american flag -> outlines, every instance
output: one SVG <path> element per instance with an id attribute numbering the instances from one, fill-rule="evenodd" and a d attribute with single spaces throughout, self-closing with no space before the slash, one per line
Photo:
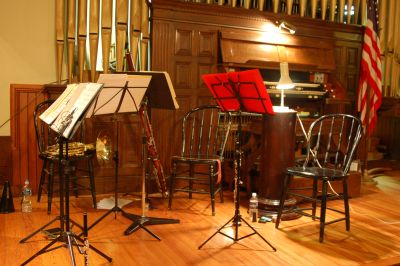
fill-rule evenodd
<path id="1" fill-rule="evenodd" d="M 371 135 L 376 126 L 377 120 L 377 111 L 381 104 L 382 93 L 381 88 L 382 73 L 381 72 L 381 56 L 380 43 L 378 33 L 378 0 L 368 0 L 367 11 L 367 22 L 364 35 L 364 39 L 361 63 L 361 69 L 359 86 L 358 91 L 358 110 L 361 114 L 361 119 L 364 126 L 368 128 L 368 135 Z"/>

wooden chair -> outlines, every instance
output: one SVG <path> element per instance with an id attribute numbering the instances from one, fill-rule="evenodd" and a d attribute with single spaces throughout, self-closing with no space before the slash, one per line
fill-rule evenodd
<path id="1" fill-rule="evenodd" d="M 331 114 L 320 117 L 311 124 L 307 136 L 307 153 L 303 166 L 290 167 L 286 169 L 286 175 L 283 181 L 283 189 L 277 216 L 275 227 L 278 228 L 282 217 L 282 212 L 294 212 L 320 220 L 320 226 L 319 241 L 322 243 L 324 239 L 324 231 L 325 225 L 345 220 L 347 232 L 350 228 L 350 219 L 347 178 L 351 163 L 359 142 L 362 135 L 362 125 L 360 119 L 351 115 L 345 114 Z M 311 208 L 306 207 L 302 208 L 295 206 L 284 211 L 284 203 L 290 194 L 307 202 L 312 202 Z M 312 187 L 298 188 L 290 188 L 290 182 L 294 176 L 312 179 Z M 337 208 L 335 209 L 327 207 L 327 201 L 335 199 L 343 199 L 344 203 L 344 210 Z M 328 194 L 328 187 L 330 183 L 338 181 L 342 182 L 343 190 L 341 194 L 336 193 L 332 188 Z M 327 210 L 332 210 L 344 216 L 327 222 L 325 218 Z M 317 204 L 320 208 L 320 215 L 316 214 Z M 322 190 L 318 191 L 318 184 L 322 182 Z M 303 193 L 308 190 L 312 193 Z"/>
<path id="2" fill-rule="evenodd" d="M 40 103 L 36 106 L 33 116 L 37 143 L 39 151 L 39 157 L 43 162 L 38 190 L 38 201 L 40 203 L 42 191 L 46 189 L 48 197 L 48 213 L 51 213 L 51 207 L 54 190 L 53 188 L 55 179 L 59 172 L 59 146 L 57 140 L 58 134 L 54 131 L 45 123 L 40 118 L 40 116 L 55 100 L 47 100 Z M 76 138 L 68 143 L 69 158 L 73 171 L 71 178 L 73 191 L 77 197 L 80 189 L 87 189 L 91 191 L 92 198 L 94 207 L 97 208 L 93 166 L 93 158 L 96 153 L 94 147 L 88 149 L 88 146 L 81 142 L 84 137 L 84 127 L 82 124 L 75 134 Z M 89 178 L 89 186 L 84 186 L 83 183 L 77 180 L 83 178 Z M 87 166 L 83 168 L 80 167 L 80 161 Z M 80 174 L 78 179 L 78 173 Z"/>
<path id="3" fill-rule="evenodd" d="M 210 194 L 212 210 L 212 215 L 215 215 L 215 194 L 219 192 L 221 202 L 223 202 L 223 192 L 221 183 L 221 165 L 223 161 L 224 148 L 228 137 L 231 123 L 231 117 L 229 113 L 222 113 L 218 106 L 201 106 L 191 110 L 184 116 L 182 126 L 182 141 L 181 152 L 179 156 L 173 156 L 171 160 L 172 166 L 172 171 L 170 179 L 169 198 L 169 209 L 171 209 L 172 202 L 175 191 L 180 191 L 187 192 L 192 199 L 192 193 Z"/>

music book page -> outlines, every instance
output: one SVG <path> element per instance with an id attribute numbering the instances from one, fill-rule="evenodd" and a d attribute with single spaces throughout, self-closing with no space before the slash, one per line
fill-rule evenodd
<path id="1" fill-rule="evenodd" d="M 61 134 L 68 139 L 72 137 L 83 118 L 88 108 L 96 96 L 100 91 L 103 85 L 104 84 L 92 83 L 80 83 L 73 92 L 70 98 L 65 105 L 65 106 L 61 111 L 54 122 L 51 126 L 52 129 Z"/>
<path id="2" fill-rule="evenodd" d="M 78 86 L 78 84 L 69 84 L 63 92 L 48 109 L 47 109 L 40 115 L 40 119 L 46 123 L 47 124 L 52 124 L 57 117 L 71 98 L 73 93 L 76 89 Z"/>

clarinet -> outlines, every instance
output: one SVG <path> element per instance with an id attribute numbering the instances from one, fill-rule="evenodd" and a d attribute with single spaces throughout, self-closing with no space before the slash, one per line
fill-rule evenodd
<path id="1" fill-rule="evenodd" d="M 88 252 L 90 247 L 88 236 L 87 218 L 87 214 L 88 213 L 84 212 L 84 227 L 83 232 L 84 230 L 84 236 L 83 241 L 84 239 L 83 247 L 84 265 L 87 266 L 89 265 L 89 256 Z"/>

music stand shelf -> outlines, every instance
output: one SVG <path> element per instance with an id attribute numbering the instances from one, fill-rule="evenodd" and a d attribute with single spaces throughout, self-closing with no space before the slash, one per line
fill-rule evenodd
<path id="1" fill-rule="evenodd" d="M 71 139 L 83 120 L 89 107 L 102 88 L 102 84 L 90 83 L 82 83 L 80 84 L 71 84 L 57 100 L 44 112 L 40 118 L 52 128 L 58 135 L 59 153 L 60 185 L 60 215 L 20 241 L 20 243 L 24 243 L 36 234 L 40 232 L 56 220 L 60 220 L 60 229 L 57 237 L 21 264 L 26 265 L 35 258 L 40 255 L 54 250 L 64 246 L 68 247 L 72 265 L 76 265 L 73 247 L 77 247 L 80 254 L 84 254 L 82 247 L 85 246 L 85 240 L 71 231 L 70 223 L 78 225 L 70 219 L 69 206 L 69 187 L 70 177 L 72 170 L 68 155 L 68 141 Z M 90 244 L 90 248 L 111 263 L 112 258 L 108 256 Z M 83 234 L 86 239 L 87 235 L 87 217 L 85 212 L 84 217 L 84 226 L 79 226 L 84 231 Z M 60 242 L 65 244 L 55 247 L 51 247 Z"/>
<path id="2" fill-rule="evenodd" d="M 169 91 L 169 97 L 164 98 L 164 103 L 160 106 L 159 102 L 153 100 L 155 107 L 173 109 L 178 108 L 175 98 L 175 94 L 173 90 L 172 83 L 168 83 L 169 77 L 166 72 L 131 72 L 133 73 L 104 74 L 100 75 L 98 83 L 103 83 L 104 87 L 102 91 L 96 99 L 95 103 L 88 113 L 88 116 L 99 115 L 113 115 L 115 121 L 117 121 L 117 117 L 120 113 L 141 114 L 147 119 L 147 99 L 158 99 L 153 95 L 162 91 Z M 138 215 L 130 214 L 122 210 L 118 205 L 118 199 L 117 195 L 118 185 L 118 181 L 119 155 L 118 150 L 114 150 L 115 172 L 115 206 L 103 215 L 88 228 L 91 229 L 111 213 L 114 212 L 116 217 L 116 212 L 121 212 L 123 216 L 133 221 L 132 225 L 127 228 L 124 233 L 128 235 L 141 228 L 160 241 L 158 236 L 145 227 L 145 225 L 162 224 L 179 223 L 179 220 L 148 217 L 145 214 L 146 188 L 146 176 L 147 149 L 148 141 L 146 136 L 145 129 L 143 129 L 142 154 L 143 158 L 142 173 L 141 179 L 142 185 L 142 214 Z M 117 140 L 117 148 L 118 146 L 118 122 L 116 122 Z M 168 86 L 160 88 L 155 85 L 161 85 Z"/>
<path id="3" fill-rule="evenodd" d="M 256 234 L 275 251 L 277 250 L 243 218 L 240 213 L 240 195 L 238 186 L 241 181 L 241 139 L 242 123 L 241 118 L 242 112 L 248 112 L 264 114 L 274 114 L 273 108 L 262 78 L 258 70 L 249 70 L 245 71 L 202 75 L 203 80 L 213 95 L 215 99 L 223 111 L 228 112 L 236 112 L 239 118 L 237 135 L 235 139 L 235 175 L 234 179 L 235 187 L 234 193 L 235 203 L 235 211 L 234 216 L 230 219 L 198 247 L 199 250 L 218 233 L 231 239 L 236 242 Z M 253 232 L 243 236 L 239 236 L 239 227 L 243 221 Z M 235 228 L 234 238 L 222 231 L 230 222 Z"/>

